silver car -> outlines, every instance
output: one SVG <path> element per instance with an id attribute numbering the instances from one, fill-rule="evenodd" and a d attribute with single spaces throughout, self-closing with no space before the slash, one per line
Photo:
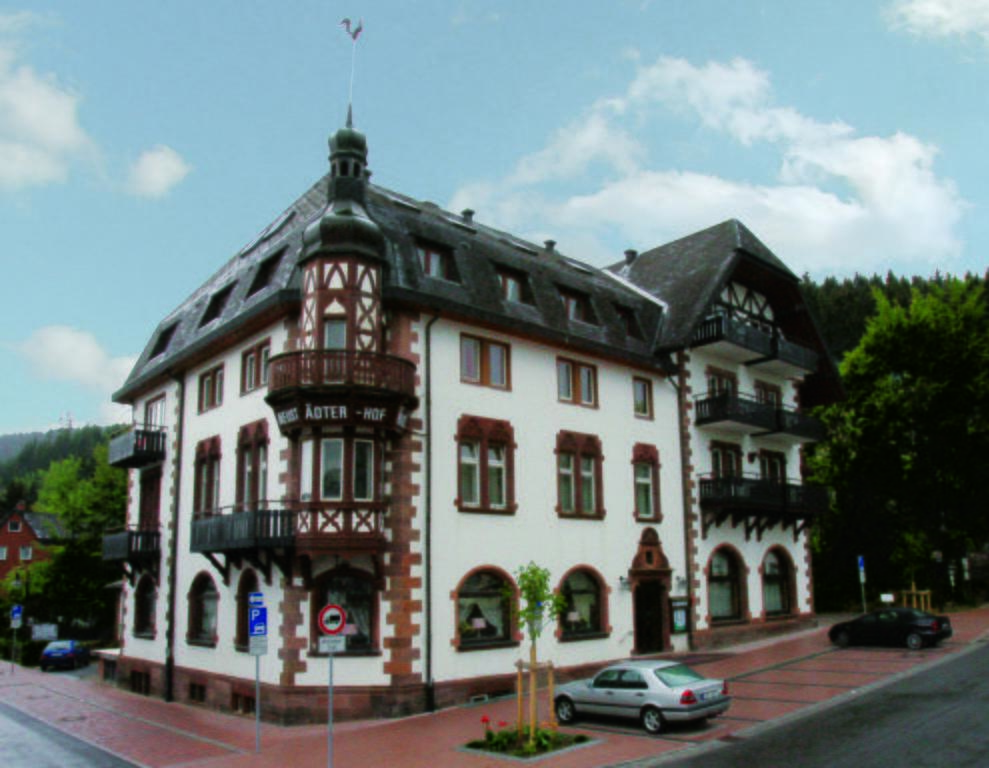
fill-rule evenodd
<path id="1" fill-rule="evenodd" d="M 725 681 L 705 678 L 684 664 L 673 661 L 638 660 L 614 664 L 604 669 L 593 678 L 575 681 L 561 686 L 555 695 L 555 712 L 560 723 L 567 724 L 584 715 L 603 715 L 636 718 L 650 734 L 660 733 L 668 722 L 693 721 L 710 718 L 725 713 L 731 702 Z"/>

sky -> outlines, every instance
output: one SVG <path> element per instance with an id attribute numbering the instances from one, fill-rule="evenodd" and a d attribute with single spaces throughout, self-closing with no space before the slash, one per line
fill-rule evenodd
<path id="1" fill-rule="evenodd" d="M 343 123 L 352 86 L 355 125 L 368 136 L 370 165 L 375 183 L 455 211 L 472 208 L 478 221 L 540 242 L 552 238 L 567 255 L 601 266 L 619 261 L 627 247 L 642 251 L 734 217 L 742 221 L 798 274 L 811 275 L 984 273 L 989 265 L 989 0 L 445 0 L 281 0 L 277 3 L 188 0 L 144 4 L 119 0 L 0 2 L 0 434 L 73 425 L 128 422 L 130 410 L 110 401 L 160 320 L 328 170 L 326 138 Z M 339 23 L 344 17 L 364 23 L 355 47 Z"/>

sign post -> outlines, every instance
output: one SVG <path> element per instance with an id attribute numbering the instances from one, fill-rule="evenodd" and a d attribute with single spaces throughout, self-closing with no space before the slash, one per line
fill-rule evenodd
<path id="1" fill-rule="evenodd" d="M 255 741 L 256 753 L 260 753 L 260 715 L 261 709 L 260 686 L 260 656 L 267 654 L 267 610 L 263 603 L 263 594 L 259 592 L 249 593 L 248 604 L 249 634 L 249 653 L 255 657 Z"/>
<path id="2" fill-rule="evenodd" d="M 22 626 L 23 616 L 23 606 L 18 603 L 11 607 L 10 619 L 12 635 L 11 658 L 11 674 L 14 674 L 16 653 L 17 649 L 16 638 L 16 630 Z"/>
<path id="3" fill-rule="evenodd" d="M 331 604 L 324 607 L 318 614 L 318 625 L 321 631 L 329 637 L 320 637 L 319 650 L 328 654 L 328 719 L 327 764 L 328 768 L 333 768 L 333 664 L 334 654 L 345 649 L 346 645 L 346 638 L 341 635 L 346 625 L 346 614 L 342 606 Z"/>
<path id="4" fill-rule="evenodd" d="M 866 578 L 865 567 L 865 561 L 864 556 L 859 555 L 858 558 L 858 565 L 861 594 L 863 613 L 867 612 L 865 589 Z"/>

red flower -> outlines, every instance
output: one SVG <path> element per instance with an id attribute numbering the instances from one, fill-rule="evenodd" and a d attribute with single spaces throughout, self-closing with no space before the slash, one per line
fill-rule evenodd
<path id="1" fill-rule="evenodd" d="M 499 728 L 503 728 L 507 727 L 508 723 L 505 721 L 500 721 L 499 720 L 498 725 Z"/>
<path id="2" fill-rule="evenodd" d="M 481 723 L 486 725 L 490 723 L 490 719 L 488 715 L 483 715 L 481 718 Z"/>

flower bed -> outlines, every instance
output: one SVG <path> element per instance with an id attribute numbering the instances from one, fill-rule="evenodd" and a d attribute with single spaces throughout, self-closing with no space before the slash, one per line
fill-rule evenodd
<path id="1" fill-rule="evenodd" d="M 480 719 L 484 729 L 484 738 L 469 741 L 464 748 L 519 758 L 537 757 L 591 741 L 590 737 L 583 734 L 568 734 L 559 732 L 553 727 L 538 727 L 532 740 L 527 729 L 520 729 L 503 721 L 499 721 L 496 728 L 492 728 L 490 717 L 486 715 Z"/>

